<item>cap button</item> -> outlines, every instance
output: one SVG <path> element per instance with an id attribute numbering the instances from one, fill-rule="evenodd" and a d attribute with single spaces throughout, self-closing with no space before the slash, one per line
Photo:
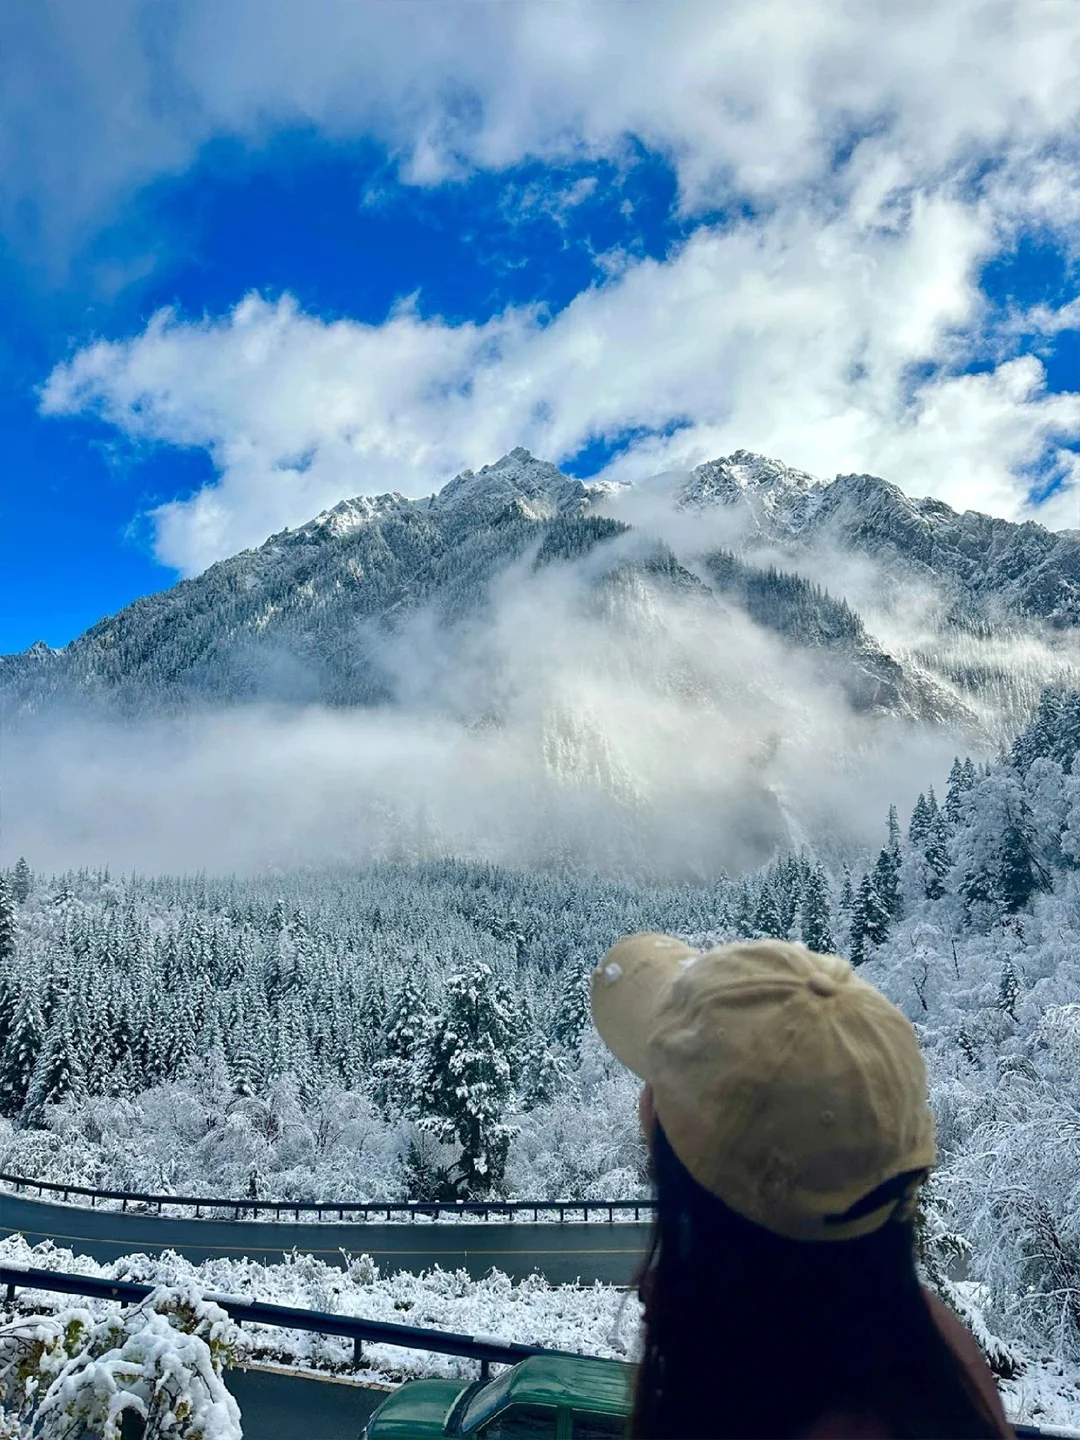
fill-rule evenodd
<path id="1" fill-rule="evenodd" d="M 815 972 L 808 977 L 809 988 L 815 993 L 821 996 L 827 997 L 835 995 L 839 988 L 837 982 L 829 975 L 819 972 Z"/>

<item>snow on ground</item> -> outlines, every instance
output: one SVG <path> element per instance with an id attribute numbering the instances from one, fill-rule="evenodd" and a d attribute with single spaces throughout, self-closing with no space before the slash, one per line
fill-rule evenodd
<path id="1" fill-rule="evenodd" d="M 171 1250 L 155 1257 L 135 1253 L 104 1265 L 47 1242 L 32 1248 L 22 1235 L 0 1240 L 0 1263 L 151 1284 L 174 1285 L 193 1282 L 206 1293 L 255 1299 L 271 1303 L 623 1359 L 634 1358 L 639 1332 L 639 1308 L 635 1296 L 610 1285 L 552 1285 L 538 1276 L 516 1283 L 497 1271 L 481 1280 L 436 1268 L 420 1277 L 403 1272 L 383 1277 L 369 1256 L 352 1257 L 344 1272 L 312 1256 L 296 1254 L 283 1263 L 271 1265 L 222 1257 L 196 1266 Z M 333 1371 L 352 1370 L 352 1340 L 245 1324 L 253 1360 L 275 1360 Z M 424 1375 L 475 1377 L 477 1362 L 390 1346 L 364 1344 L 364 1378 L 389 1382 Z M 20 1309 L 71 1302 L 37 1291 L 20 1291 Z"/>

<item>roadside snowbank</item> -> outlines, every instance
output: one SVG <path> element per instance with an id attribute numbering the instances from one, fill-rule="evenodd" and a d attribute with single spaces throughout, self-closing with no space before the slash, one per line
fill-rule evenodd
<path id="1" fill-rule="evenodd" d="M 443 1330 L 624 1359 L 635 1357 L 639 1331 L 639 1304 L 634 1296 L 609 1285 L 552 1285 L 538 1276 L 515 1284 L 499 1271 L 475 1281 L 462 1271 L 448 1272 L 437 1268 L 420 1277 L 402 1272 L 383 1277 L 369 1256 L 351 1257 L 347 1270 L 340 1270 L 312 1256 L 297 1254 L 280 1264 L 268 1265 L 222 1257 L 196 1266 L 171 1250 L 156 1258 L 136 1253 L 104 1265 L 47 1242 L 32 1248 L 21 1235 L 0 1240 L 0 1264 L 33 1267 L 150 1284 L 178 1285 L 193 1282 L 206 1293 Z M 245 1324 L 251 1345 L 250 1358 L 297 1363 L 318 1369 L 353 1373 L 351 1340 Z M 390 1382 L 422 1375 L 474 1377 L 477 1362 L 372 1343 L 364 1346 L 363 1378 Z M 46 1292 L 19 1291 L 19 1308 L 51 1308 L 62 1301 Z M 87 1308 L 106 1304 L 87 1300 Z"/>

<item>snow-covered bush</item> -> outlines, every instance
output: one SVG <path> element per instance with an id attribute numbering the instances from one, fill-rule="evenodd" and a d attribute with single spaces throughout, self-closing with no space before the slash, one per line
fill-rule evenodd
<path id="1" fill-rule="evenodd" d="M 243 1340 L 238 1328 L 218 1305 L 203 1299 L 194 1287 L 158 1288 L 144 1301 L 100 1318 L 81 1306 L 17 1319 L 0 1328 L 0 1416 L 12 1435 L 34 1435 L 35 1440 L 67 1440 L 74 1434 L 90 1434 L 101 1440 L 120 1440 L 126 1417 L 134 1415 L 145 1440 L 241 1440 L 240 1413 L 222 1378 L 223 1367 L 237 1360 Z"/>

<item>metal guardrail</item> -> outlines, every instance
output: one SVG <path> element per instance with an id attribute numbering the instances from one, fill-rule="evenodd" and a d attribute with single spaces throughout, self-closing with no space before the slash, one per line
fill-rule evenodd
<path id="1" fill-rule="evenodd" d="M 235 1321 L 342 1336 L 353 1340 L 355 1365 L 361 1361 L 363 1341 L 476 1359 L 480 1362 L 481 1379 L 488 1379 L 491 1363 L 511 1365 L 534 1355 L 567 1355 L 575 1353 L 543 1347 L 412 1326 L 325 1313 L 208 1293 L 204 1298 L 218 1304 Z M 134 1282 L 102 1279 L 26 1267 L 0 1266 L 0 1283 L 8 1303 L 14 1302 L 18 1289 L 31 1289 L 133 1303 L 144 1299 L 158 1287 Z"/>
<path id="2" fill-rule="evenodd" d="M 204 1296 L 228 1312 L 232 1320 L 352 1338 L 354 1364 L 359 1366 L 365 1341 L 479 1360 L 481 1382 L 488 1380 L 491 1364 L 514 1364 L 533 1355 L 570 1355 L 574 1352 L 380 1321 L 367 1320 L 210 1294 Z M 128 1281 L 113 1281 L 25 1267 L 0 1267 L 0 1283 L 8 1303 L 13 1303 L 19 1288 L 137 1303 L 148 1296 L 155 1287 Z M 1080 1431 L 1047 1429 L 1019 1424 L 1013 1427 L 1017 1440 L 1075 1440 Z"/>
<path id="3" fill-rule="evenodd" d="M 565 1222 L 567 1213 L 604 1217 L 612 1224 L 617 1215 L 639 1221 L 643 1213 L 650 1217 L 655 1208 L 653 1200 L 623 1201 L 504 1201 L 400 1202 L 294 1202 L 167 1195 L 103 1190 L 0 1173 L 0 1184 L 12 1187 L 17 1194 L 31 1189 L 43 1198 L 47 1191 L 68 1203 L 72 1197 L 88 1197 L 92 1209 L 100 1201 L 120 1201 L 123 1213 L 131 1206 L 139 1206 L 161 1215 L 165 1206 L 194 1209 L 194 1219 L 202 1218 L 202 1211 L 232 1211 L 231 1219 L 290 1216 L 296 1221 L 311 1214 L 320 1222 L 328 1214 L 343 1222 L 347 1217 L 357 1221 L 455 1217 L 468 1216 L 484 1220 L 524 1214 L 538 1221 L 541 1214 L 557 1214 L 560 1222 Z"/>

